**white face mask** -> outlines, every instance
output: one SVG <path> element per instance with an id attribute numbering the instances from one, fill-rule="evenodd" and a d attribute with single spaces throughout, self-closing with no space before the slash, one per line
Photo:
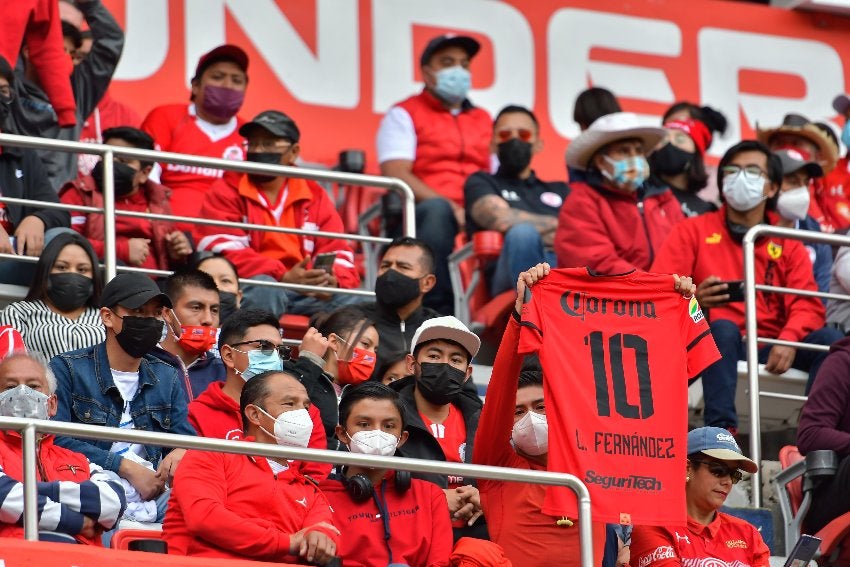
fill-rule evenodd
<path id="1" fill-rule="evenodd" d="M 353 435 L 349 435 L 351 442 L 348 446 L 350 452 L 369 455 L 388 456 L 394 455 L 399 442 L 399 438 L 390 433 L 379 430 L 362 430 L 357 432 Z"/>
<path id="2" fill-rule="evenodd" d="M 810 194 L 807 186 L 797 187 L 780 193 L 777 203 L 777 212 L 784 218 L 790 220 L 802 220 L 807 217 L 810 201 Z"/>
<path id="3" fill-rule="evenodd" d="M 277 444 L 284 446 L 307 447 L 313 430 L 313 422 L 308 410 L 303 408 L 298 410 L 286 411 L 282 413 L 276 418 L 258 406 L 254 406 L 269 417 L 275 420 L 274 432 L 273 436 L 267 429 L 260 428 L 269 435 L 275 437 Z"/>
<path id="4" fill-rule="evenodd" d="M 0 393 L 0 416 L 37 419 L 48 419 L 48 409 L 47 407 L 49 396 L 28 386 L 22 384 L 18 386 Z"/>
<path id="5" fill-rule="evenodd" d="M 548 423 L 545 415 L 529 411 L 513 425 L 512 434 L 512 440 L 515 447 L 527 455 L 538 456 L 548 452 Z"/>
<path id="6" fill-rule="evenodd" d="M 723 195 L 730 207 L 740 212 L 745 212 L 754 208 L 766 199 L 763 192 L 766 180 L 761 176 L 754 178 L 749 178 L 742 170 L 736 174 L 728 175 L 723 179 Z"/>

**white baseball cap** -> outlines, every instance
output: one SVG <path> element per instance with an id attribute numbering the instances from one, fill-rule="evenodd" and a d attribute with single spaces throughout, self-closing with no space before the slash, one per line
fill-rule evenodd
<path id="1" fill-rule="evenodd" d="M 460 320 L 452 316 L 443 316 L 425 320 L 415 332 L 410 351 L 412 355 L 419 344 L 435 340 L 447 340 L 455 342 L 464 347 L 470 353 L 470 359 L 474 357 L 479 350 L 481 341 L 477 335 L 469 330 Z"/>

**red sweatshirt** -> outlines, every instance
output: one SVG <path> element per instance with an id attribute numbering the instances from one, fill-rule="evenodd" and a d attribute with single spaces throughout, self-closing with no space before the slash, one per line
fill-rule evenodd
<path id="1" fill-rule="evenodd" d="M 580 545 L 577 525 L 569 528 L 555 525 L 556 518 L 541 513 L 545 492 L 543 485 L 496 481 L 479 479 L 478 486 L 491 540 L 503 548 L 506 556 L 516 565 L 533 565 L 537 567 L 568 565 L 579 565 Z M 517 454 L 510 443 L 516 404 L 517 381 L 523 358 L 516 355 L 519 344 L 520 324 L 511 316 L 495 360 L 484 406 L 480 416 L 473 452 L 473 462 L 477 464 L 546 471 L 546 468 Z M 593 550 L 596 561 L 602 561 L 605 539 L 605 524 L 593 522 Z"/>
<path id="2" fill-rule="evenodd" d="M 339 532 L 332 528 L 333 517 L 331 508 L 320 490 L 291 468 L 274 475 L 265 458 L 231 454 L 188 451 L 178 467 L 163 527 L 163 534 L 170 554 L 269 561 L 292 561 L 296 558 L 290 554 L 290 535 L 313 525 L 312 531 L 323 532 L 339 545 Z"/>
<path id="3" fill-rule="evenodd" d="M 348 494 L 340 479 L 326 479 L 320 486 L 334 511 L 334 524 L 344 534 L 338 553 L 346 567 L 368 567 L 392 563 L 423 567 L 448 566 L 452 547 L 452 531 L 443 491 L 433 483 L 417 479 L 412 479 L 410 489 L 402 493 L 396 491 L 393 473 L 388 473 L 382 486 L 376 490 L 384 511 L 379 510 L 374 498 L 360 503 L 355 502 Z M 386 540 L 381 514 L 388 516 L 390 537 Z M 388 552 L 388 545 L 392 552 L 392 557 Z"/>
<path id="4" fill-rule="evenodd" d="M 56 113 L 58 122 L 61 127 L 73 126 L 76 122 L 76 105 L 70 79 L 73 68 L 71 59 L 65 51 L 57 0 L 16 0 L 3 3 L 3 16 L 0 20 L 0 54 L 14 67 L 21 49 L 25 44 L 28 48 L 30 60 L 36 70 L 41 85 Z"/>
<path id="5" fill-rule="evenodd" d="M 654 257 L 674 225 L 684 219 L 680 204 L 669 189 L 646 195 L 640 203 L 636 193 L 629 194 L 595 188 L 585 183 L 570 183 L 571 191 L 560 211 L 558 228 L 555 237 L 554 245 L 559 268 L 586 266 L 597 272 L 610 275 L 625 273 L 635 269 L 648 270 Z"/>
<path id="6" fill-rule="evenodd" d="M 726 226 L 726 206 L 720 210 L 688 219 L 675 227 L 657 255 L 650 271 L 691 276 L 697 285 L 710 276 L 716 276 L 723 280 L 743 280 L 743 251 L 741 243 L 733 239 Z M 819 298 L 794 295 L 757 292 L 757 317 L 760 336 L 798 342 L 812 331 L 825 325 L 825 312 L 823 304 Z M 809 253 L 800 241 L 769 237 L 757 241 L 755 256 L 756 283 L 807 290 L 817 291 Z M 723 306 L 710 308 L 708 315 L 710 320 L 730 320 L 738 325 L 743 334 L 745 330 L 744 302 L 732 302 Z"/>
<path id="7" fill-rule="evenodd" d="M 288 179 L 280 191 L 278 204 L 265 204 L 258 189 L 241 175 L 228 174 L 211 186 L 205 195 L 201 211 L 202 218 L 217 220 L 341 233 L 345 232 L 342 220 L 332 201 L 322 187 L 312 181 Z M 278 280 L 292 267 L 308 255 L 315 256 L 322 253 L 337 253 L 332 270 L 341 288 L 356 288 L 361 284 L 352 249 L 347 241 L 309 236 L 244 230 L 206 225 L 199 225 L 195 232 L 198 239 L 198 251 L 206 250 L 221 253 L 234 263 L 241 277 L 250 277 L 260 274 L 266 274 Z"/>
<path id="8" fill-rule="evenodd" d="M 210 384 L 206 390 L 188 405 L 188 418 L 198 435 L 206 437 L 236 440 L 242 440 L 243 435 L 240 405 L 221 390 L 225 383 L 220 381 Z M 319 449 L 327 449 L 327 440 L 319 410 L 315 405 L 311 405 L 308 410 L 313 421 L 313 430 L 307 447 Z M 300 473 L 319 481 L 327 477 L 332 469 L 332 465 L 323 463 L 303 462 L 298 462 Z"/>

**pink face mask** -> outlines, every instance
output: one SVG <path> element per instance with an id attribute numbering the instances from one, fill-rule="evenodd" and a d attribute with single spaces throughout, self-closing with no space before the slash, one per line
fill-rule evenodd
<path id="1" fill-rule="evenodd" d="M 244 102 L 245 92 L 229 88 L 210 85 L 203 86 L 203 96 L 202 107 L 204 112 L 220 120 L 229 120 L 238 112 Z"/>

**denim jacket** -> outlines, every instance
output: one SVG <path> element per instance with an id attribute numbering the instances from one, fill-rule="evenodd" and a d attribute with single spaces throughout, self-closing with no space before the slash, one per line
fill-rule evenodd
<path id="1" fill-rule="evenodd" d="M 94 346 L 57 355 L 49 362 L 57 380 L 58 411 L 54 419 L 67 422 L 118 427 L 123 409 L 123 399 L 113 380 L 106 350 L 106 342 Z M 177 369 L 153 356 L 145 354 L 140 363 L 138 392 L 130 404 L 130 412 L 136 429 L 141 430 L 193 435 L 197 434 L 187 420 L 188 402 Z M 113 440 L 85 440 L 68 437 L 56 437 L 56 444 L 83 454 L 93 463 L 117 473 L 123 457 L 110 452 Z M 146 459 L 157 467 L 163 455 L 163 447 L 145 445 Z"/>

